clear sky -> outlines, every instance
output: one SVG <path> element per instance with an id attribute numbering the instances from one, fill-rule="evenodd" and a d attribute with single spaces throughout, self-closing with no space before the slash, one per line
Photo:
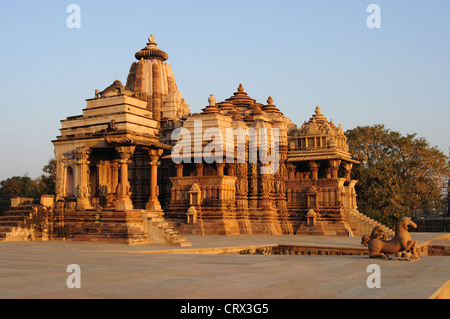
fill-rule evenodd
<path id="1" fill-rule="evenodd" d="M 34 178 L 42 173 L 42 168 L 53 155 L 52 141 L 59 134 L 60 120 L 82 113 L 87 98 L 93 98 L 95 89 L 103 90 L 117 78 L 125 84 L 130 65 L 135 60 L 134 53 L 145 47 L 149 34 L 153 33 L 160 48 L 169 54 L 168 62 L 173 68 L 179 89 L 194 113 L 205 106 L 211 92 L 220 101 L 231 96 L 241 82 L 251 97 L 262 103 L 271 95 L 279 109 L 299 126 L 312 115 L 316 105 L 320 106 L 324 115 L 347 130 L 360 125 L 385 124 L 387 128 L 404 133 L 416 133 L 447 154 L 449 146 L 450 91 L 450 1 L 446 0 L 363 0 L 255 1 L 251 0 L 231 1 L 136 1 L 77 1 L 17 1 L 2 2 L 0 10 L 0 62 L 1 126 L 0 179 L 27 173 Z M 68 29 L 66 8 L 73 3 L 80 6 L 81 28 Z M 368 4 L 377 4 L 381 10 L 381 28 L 368 28 L 366 21 L 370 15 L 367 11 Z"/>

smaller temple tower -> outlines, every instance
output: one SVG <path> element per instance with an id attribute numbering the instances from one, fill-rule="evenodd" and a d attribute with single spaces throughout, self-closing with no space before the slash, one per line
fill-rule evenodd
<path id="1" fill-rule="evenodd" d="M 287 159 L 288 174 L 287 189 L 287 206 L 292 216 L 297 216 L 298 221 L 292 220 L 297 225 L 296 234 L 336 235 L 347 236 L 351 233 L 351 228 L 346 219 L 346 211 L 357 211 L 355 187 L 357 180 L 352 180 L 350 175 L 353 164 L 358 163 L 351 156 L 348 149 L 347 139 L 340 124 L 337 128 L 332 120 L 328 121 L 321 112 L 321 110 L 317 105 L 314 115 L 298 129 L 291 129 L 288 134 L 289 148 Z"/>

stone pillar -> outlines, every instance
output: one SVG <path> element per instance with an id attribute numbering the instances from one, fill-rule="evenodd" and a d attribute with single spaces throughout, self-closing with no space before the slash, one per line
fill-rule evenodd
<path id="1" fill-rule="evenodd" d="M 55 201 L 62 199 L 67 195 L 65 191 L 66 187 L 65 172 L 66 170 L 65 165 L 63 160 L 64 156 L 62 155 L 58 156 L 57 154 L 56 159 L 56 170 L 55 191 L 56 197 Z M 55 154 L 56 152 L 56 147 L 55 149 Z"/>
<path id="2" fill-rule="evenodd" d="M 117 199 L 116 210 L 121 211 L 132 210 L 133 208 L 131 199 L 130 186 L 128 179 L 128 168 L 129 160 L 130 156 L 134 153 L 135 147 L 133 146 L 123 146 L 115 148 L 119 154 L 120 160 L 119 158 L 120 170 L 120 182 L 117 187 L 116 195 Z"/>
<path id="3" fill-rule="evenodd" d="M 224 171 L 225 163 L 216 163 L 217 171 L 217 175 L 220 176 L 224 176 Z"/>
<path id="4" fill-rule="evenodd" d="M 236 176 L 236 164 L 234 163 L 228 163 L 227 166 L 227 175 L 230 176 Z"/>
<path id="5" fill-rule="evenodd" d="M 319 167 L 318 163 L 314 161 L 310 161 L 309 164 L 309 166 L 311 174 L 311 179 L 314 180 L 318 180 L 318 171 Z"/>
<path id="6" fill-rule="evenodd" d="M 117 192 L 117 188 L 119 181 L 119 165 L 118 160 L 113 160 L 111 164 L 111 188 L 110 192 L 112 193 L 116 193 Z"/>
<path id="7" fill-rule="evenodd" d="M 256 163 L 250 163 L 249 166 L 250 170 L 249 175 L 249 189 L 248 196 L 249 204 L 249 208 L 257 208 L 258 204 L 258 164 Z"/>
<path id="8" fill-rule="evenodd" d="M 355 185 L 356 185 L 358 181 L 354 180 L 350 180 L 350 182 L 348 186 L 350 190 L 350 209 L 352 209 L 356 210 L 357 208 L 357 203 L 356 199 L 357 197 L 355 189 Z"/>
<path id="9" fill-rule="evenodd" d="M 97 188 L 98 186 L 98 206 L 102 207 L 106 207 L 106 197 L 109 192 L 109 188 L 110 188 L 108 180 L 109 166 L 110 166 L 108 161 L 103 160 L 99 160 L 96 164 L 97 168 L 98 182 Z"/>
<path id="10" fill-rule="evenodd" d="M 162 211 L 162 209 L 158 197 L 157 173 L 158 164 L 160 166 L 159 157 L 162 155 L 163 151 L 162 149 L 157 150 L 151 149 L 149 151 L 150 159 L 149 163 L 151 168 L 150 171 L 150 194 L 149 199 L 146 205 L 146 210 L 155 210 Z"/>
<path id="11" fill-rule="evenodd" d="M 195 164 L 196 170 L 196 176 L 198 177 L 202 177 L 203 175 L 203 163 L 197 163 Z"/>
<path id="12" fill-rule="evenodd" d="M 339 160 L 329 160 L 329 165 L 331 169 L 331 179 L 338 179 L 338 174 L 339 168 L 341 161 Z"/>
<path id="13" fill-rule="evenodd" d="M 175 164 L 176 167 L 177 177 L 183 177 L 183 164 L 179 163 Z"/>
<path id="14" fill-rule="evenodd" d="M 344 163 L 342 164 L 344 172 L 344 176 L 346 180 L 346 181 L 350 181 L 351 179 L 351 172 L 353 164 L 351 163 Z"/>
<path id="15" fill-rule="evenodd" d="M 109 164 L 107 161 L 103 160 L 99 160 L 96 164 L 97 165 L 98 181 L 99 185 L 98 185 L 100 190 L 101 189 L 104 187 L 108 188 L 108 170 Z"/>
<path id="16" fill-rule="evenodd" d="M 271 174 L 261 174 L 260 177 L 260 198 L 258 207 L 266 209 L 268 209 L 272 208 L 273 202 L 272 193 L 273 189 L 272 184 L 273 186 L 273 175 Z M 261 167 L 265 168 L 269 166 L 269 163 L 260 163 Z"/>
<path id="17" fill-rule="evenodd" d="M 77 190 L 78 188 L 76 209 L 81 210 L 92 209 L 92 206 L 90 202 L 90 197 L 91 191 L 89 183 L 89 163 L 88 159 L 90 154 L 90 149 L 83 147 L 78 147 L 76 150 L 76 171 L 78 183 Z"/>
<path id="18" fill-rule="evenodd" d="M 325 167 L 326 179 L 331 179 L 331 169 L 332 168 L 328 167 L 326 169 Z"/>
<path id="19" fill-rule="evenodd" d="M 287 166 L 288 174 L 288 179 L 292 181 L 296 179 L 295 178 L 296 165 L 292 164 L 288 164 Z"/>

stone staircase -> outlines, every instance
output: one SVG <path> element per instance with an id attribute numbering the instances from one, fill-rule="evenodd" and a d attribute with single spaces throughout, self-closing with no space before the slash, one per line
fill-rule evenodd
<path id="1" fill-rule="evenodd" d="M 186 241 L 186 238 L 180 236 L 180 233 L 174 230 L 165 220 L 162 212 L 155 212 L 138 210 L 124 212 L 108 211 L 104 211 L 64 212 L 63 220 L 63 225 L 59 226 L 61 235 L 60 237 L 68 240 L 119 243 L 123 243 L 131 245 L 148 244 L 165 244 L 175 246 L 191 246 L 192 244 Z M 59 228 L 55 224 L 53 228 Z"/>
<path id="2" fill-rule="evenodd" d="M 180 232 L 175 229 L 172 224 L 166 221 L 163 216 L 163 212 L 143 212 L 143 218 L 146 224 L 147 231 L 150 235 L 150 241 L 154 243 L 165 243 L 170 245 L 175 246 L 183 247 L 192 246 L 192 242 L 187 242 L 185 237 L 182 237 Z"/>
<path id="3" fill-rule="evenodd" d="M 163 212 L 155 212 L 142 210 L 122 211 L 110 211 L 96 210 L 76 211 L 61 209 L 52 210 L 47 206 L 29 203 L 18 203 L 0 216 L 0 241 L 24 241 L 49 240 L 64 240 L 119 243 L 132 245 L 145 244 L 160 244 L 176 246 L 192 246 L 189 242 L 164 219 Z"/>
<path id="4" fill-rule="evenodd" d="M 323 220 L 319 222 L 321 222 L 323 226 L 324 230 L 324 235 L 327 236 L 338 236 L 349 237 L 350 235 L 349 233 L 350 227 L 348 223 L 342 220 L 335 220 L 337 221 L 329 220 Z"/>
<path id="5" fill-rule="evenodd" d="M 39 209 L 42 208 L 41 205 L 29 204 L 26 204 L 15 207 L 11 207 L 10 210 L 4 212 L 0 217 L 0 241 L 26 241 L 37 240 L 43 235 L 39 231 L 39 227 L 33 227 L 39 225 L 33 225 L 33 217 L 36 218 Z"/>
<path id="6" fill-rule="evenodd" d="M 143 244 L 149 243 L 149 237 L 144 228 L 141 213 L 132 211 L 128 212 L 102 211 L 86 210 L 88 211 L 72 211 L 60 212 L 58 220 L 54 222 L 54 232 L 57 233 L 56 237 L 65 240 L 98 242 L 121 243 L 132 245 Z"/>
<path id="7" fill-rule="evenodd" d="M 370 235 L 372 231 L 375 226 L 381 226 L 384 230 L 388 238 L 389 237 L 395 237 L 395 231 L 380 223 L 359 212 L 355 210 L 349 210 L 345 212 L 347 221 L 351 228 L 353 235 L 356 236 Z"/>
<path id="8" fill-rule="evenodd" d="M 296 232 L 297 235 L 303 235 L 324 236 L 338 236 L 347 237 L 351 236 L 350 231 L 350 225 L 342 219 L 330 220 L 332 219 L 320 219 L 316 221 L 315 226 L 307 226 L 305 222 L 300 225 Z"/>

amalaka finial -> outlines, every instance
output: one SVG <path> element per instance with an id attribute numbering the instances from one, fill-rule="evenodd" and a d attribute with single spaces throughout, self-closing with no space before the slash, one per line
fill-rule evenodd
<path id="1" fill-rule="evenodd" d="M 211 114 L 220 113 L 220 109 L 219 108 L 215 103 L 216 103 L 216 99 L 214 95 L 215 94 L 210 94 L 209 98 L 208 99 L 209 105 L 202 109 L 202 114 Z"/>
<path id="2" fill-rule="evenodd" d="M 267 113 L 277 113 L 281 114 L 281 113 L 278 108 L 274 105 L 273 104 L 273 100 L 271 96 L 269 96 L 267 100 L 267 102 L 268 104 L 264 106 L 263 111 L 265 111 Z"/>
<path id="3" fill-rule="evenodd" d="M 135 54 L 136 59 L 140 61 L 143 59 L 155 59 L 159 60 L 164 61 L 168 59 L 168 54 L 157 47 L 157 43 L 155 42 L 155 38 L 154 38 L 152 33 L 148 39 L 148 41 L 147 46 Z"/>
<path id="4" fill-rule="evenodd" d="M 238 92 L 244 92 L 244 88 L 242 84 L 240 83 L 238 88 Z"/>
<path id="5" fill-rule="evenodd" d="M 213 95 L 215 94 L 210 94 L 210 97 L 208 98 L 209 106 L 215 106 L 216 100 L 215 96 Z"/>
<path id="6" fill-rule="evenodd" d="M 320 114 L 321 112 L 321 110 L 319 106 L 316 106 L 315 112 L 316 114 Z"/>

